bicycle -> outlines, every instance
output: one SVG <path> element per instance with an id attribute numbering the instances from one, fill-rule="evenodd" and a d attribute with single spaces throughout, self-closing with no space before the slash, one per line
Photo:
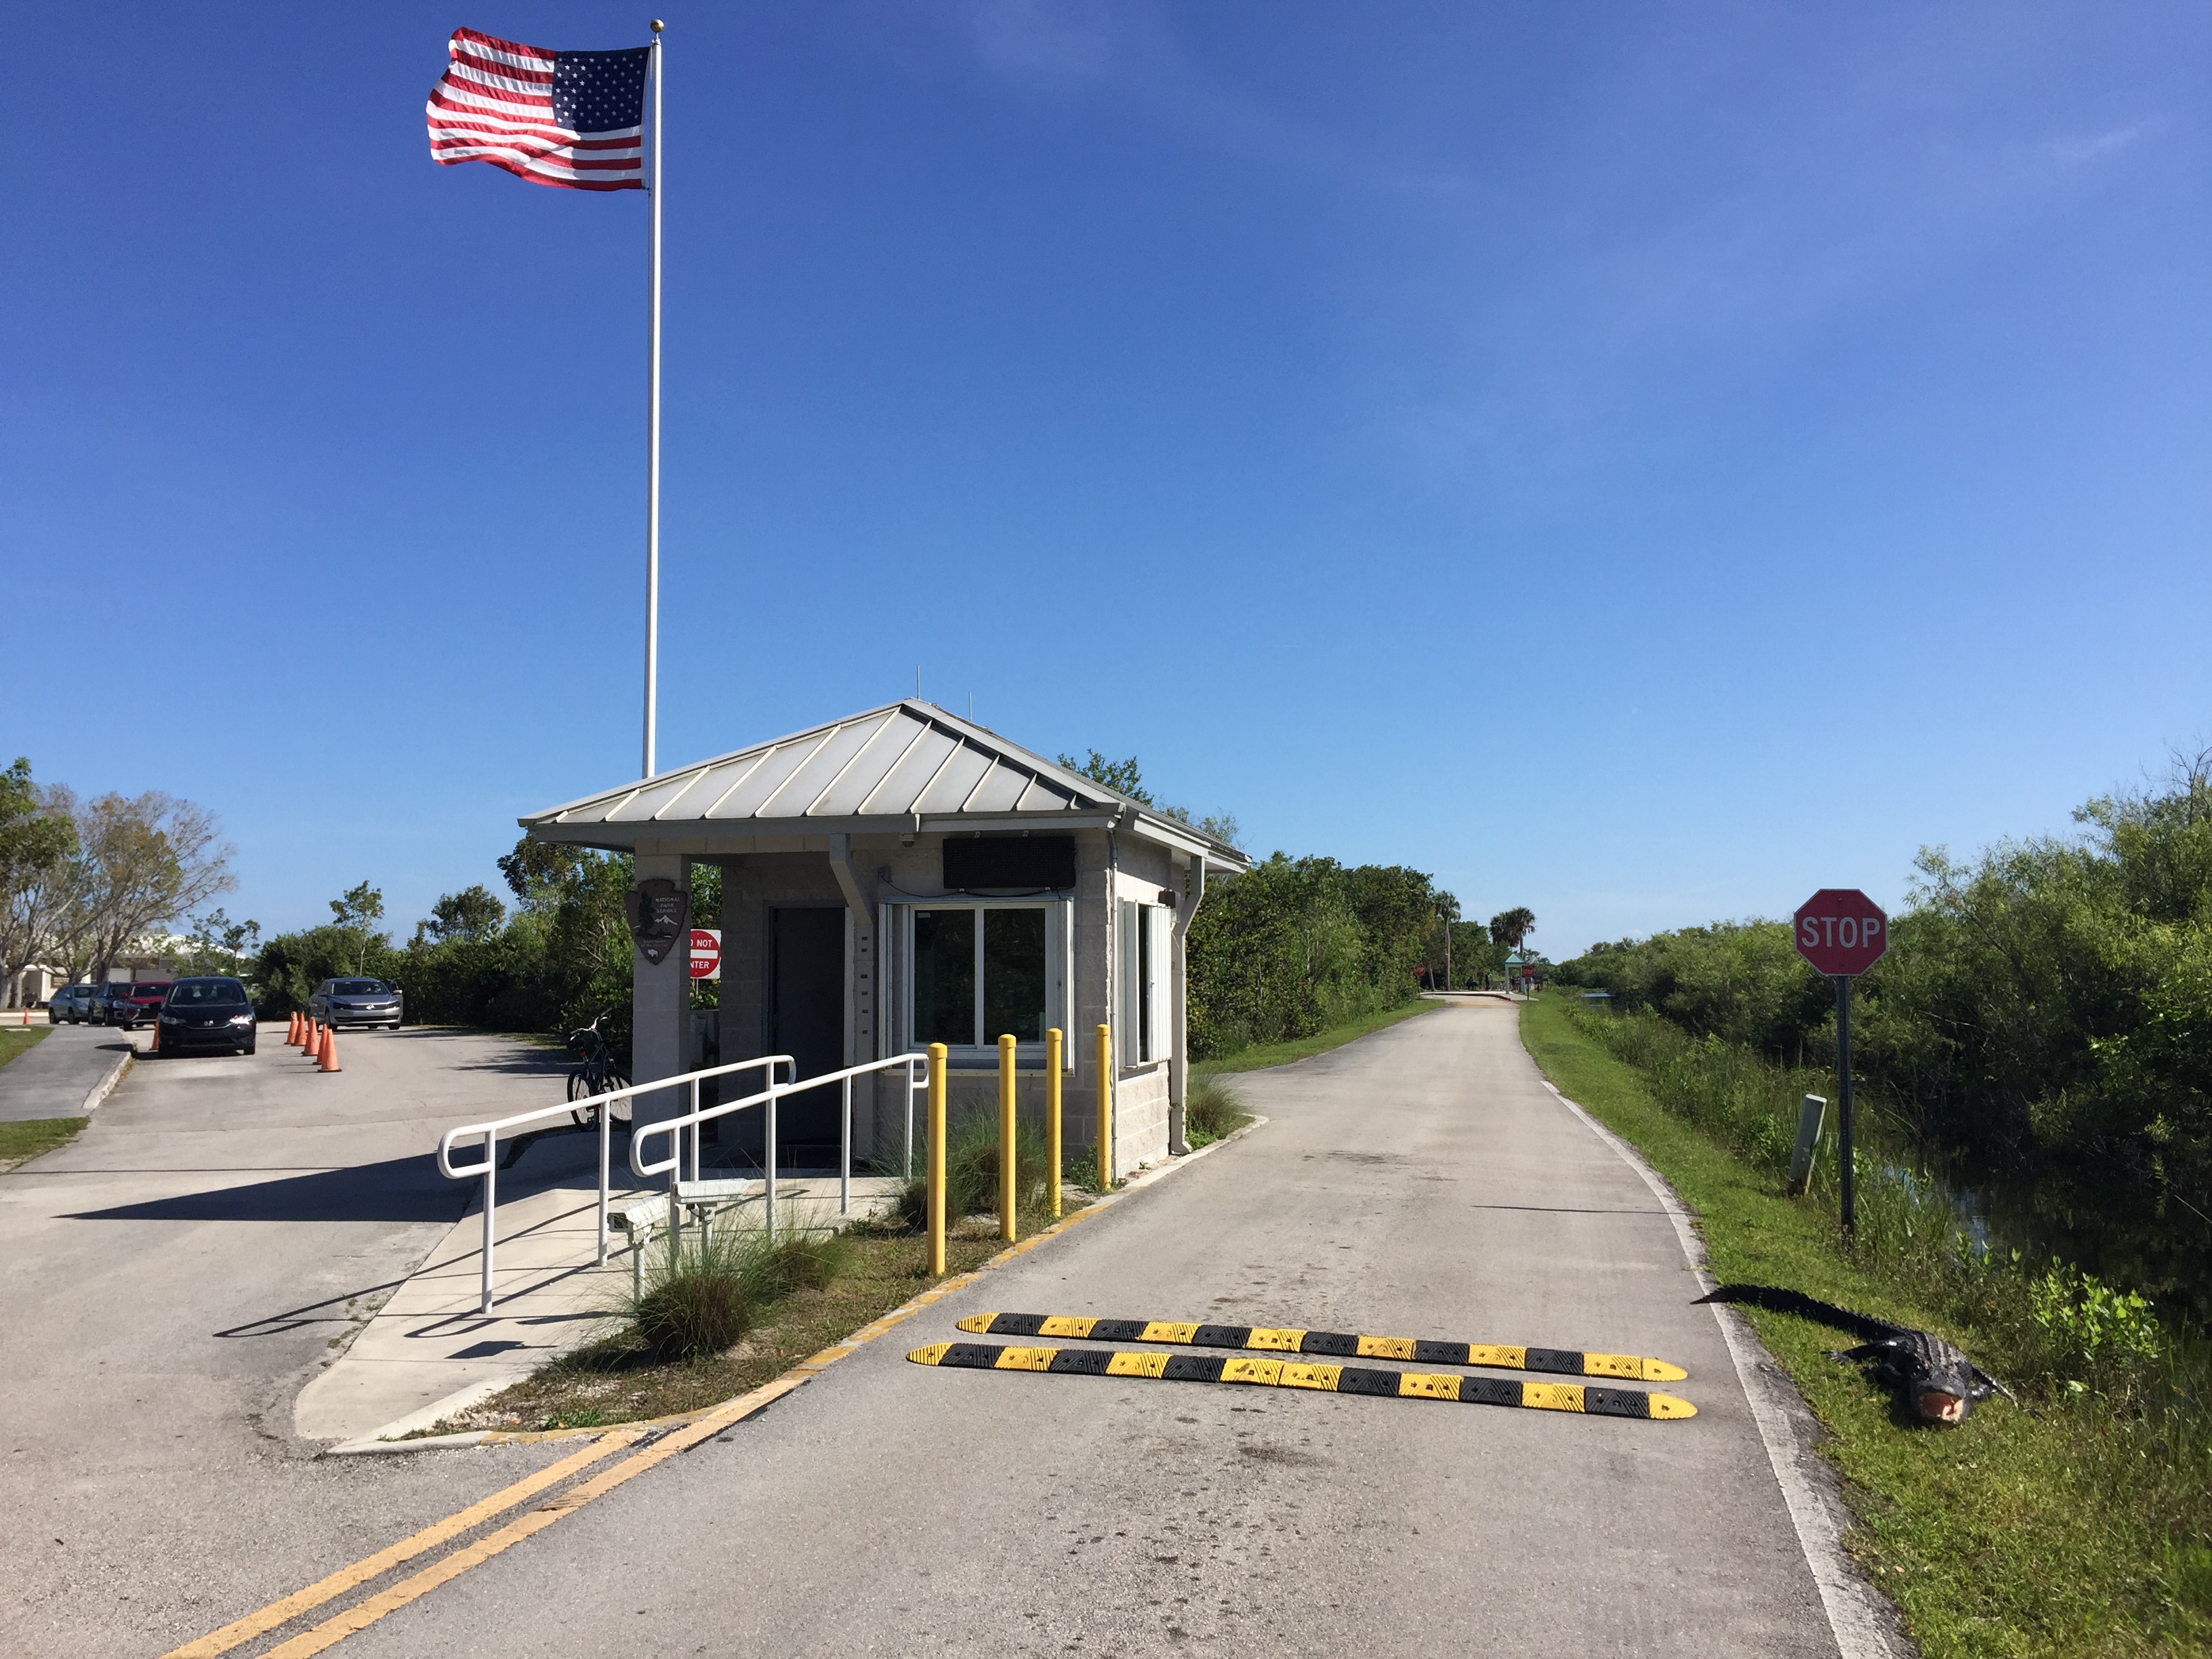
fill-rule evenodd
<path id="1" fill-rule="evenodd" d="M 604 1011 L 587 1026 L 570 1032 L 566 1042 L 568 1052 L 580 1062 L 568 1076 L 568 1099 L 573 1103 L 629 1085 L 630 1079 L 615 1066 L 610 1049 L 599 1027 L 609 1011 Z M 598 1108 L 572 1109 L 572 1117 L 579 1127 L 596 1127 Z M 625 1126 L 631 1121 L 631 1101 L 626 1097 L 614 1104 L 613 1122 Z"/>

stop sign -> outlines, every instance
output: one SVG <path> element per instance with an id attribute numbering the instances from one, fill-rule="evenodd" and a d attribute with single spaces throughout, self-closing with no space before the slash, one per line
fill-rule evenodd
<path id="1" fill-rule="evenodd" d="M 1798 952 L 1825 976 L 1855 975 L 1866 972 L 1887 951 L 1888 931 L 1886 913 L 1863 893 L 1856 890 L 1820 890 L 1798 908 L 1794 916 L 1794 940 Z"/>
<path id="2" fill-rule="evenodd" d="M 690 975 L 694 980 L 710 979 L 717 980 L 720 977 L 721 939 L 720 929 L 692 928 L 690 932 Z"/>

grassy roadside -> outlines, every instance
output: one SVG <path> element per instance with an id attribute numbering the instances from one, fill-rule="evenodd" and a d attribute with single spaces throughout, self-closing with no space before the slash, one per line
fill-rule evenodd
<path id="1" fill-rule="evenodd" d="M 795 1291 L 775 1304 L 736 1346 L 698 1361 L 658 1360 L 626 1331 L 563 1357 L 470 1410 L 422 1432 L 427 1436 L 486 1429 L 512 1431 L 599 1426 L 702 1410 L 748 1392 L 907 1302 L 936 1281 L 928 1273 L 926 1236 L 864 1223 L 844 1233 L 827 1284 Z M 994 1220 L 971 1219 L 947 1230 L 947 1276 L 972 1271 L 1005 1248 Z M 1064 1214 L 1073 1215 L 1090 1200 L 1082 1192 L 1065 1188 Z M 1024 1214 L 1022 1232 L 1029 1237 L 1047 1223 L 1043 1217 Z"/>
<path id="2" fill-rule="evenodd" d="M 1443 1005 L 1436 1002 L 1417 1001 L 1401 1007 L 1382 1011 L 1294 1041 L 1249 1047 L 1222 1058 L 1194 1062 L 1189 1068 L 1193 1079 L 1273 1067 L 1311 1057 Z"/>
<path id="3" fill-rule="evenodd" d="M 2185 1500 L 2178 1507 L 2151 1472 L 2154 1450 L 2129 1424 L 2057 1398 L 2021 1411 L 1994 1401 L 1954 1431 L 1900 1427 L 1884 1393 L 1826 1355 L 1850 1339 L 1796 1319 L 1749 1310 L 1748 1318 L 1832 1436 L 1822 1449 L 1840 1469 L 1858 1526 L 1847 1541 L 1875 1583 L 1896 1601 L 1923 1654 L 1937 1656 L 2202 1654 L 2212 1642 L 2212 1557 Z M 1982 1356 L 1995 1338 L 1916 1302 L 1925 1287 L 1907 1271 L 1845 1258 L 1825 1207 L 1784 1197 L 1771 1182 L 1700 1131 L 1655 1105 L 1638 1073 L 1575 1028 L 1565 998 L 1525 1006 L 1521 1027 L 1525 1045 L 1556 1086 L 1643 1152 L 1694 1212 L 1719 1277 L 1786 1285 L 1885 1317 L 1944 1332 Z"/>
<path id="4" fill-rule="evenodd" d="M 10 1061 L 33 1047 L 51 1032 L 52 1026 L 33 1026 L 26 1027 L 0 1027 L 0 1066 L 4 1066 Z"/>
<path id="5" fill-rule="evenodd" d="M 89 1119 L 82 1116 L 0 1122 L 0 1172 L 5 1171 L 69 1143 L 86 1125 Z"/>

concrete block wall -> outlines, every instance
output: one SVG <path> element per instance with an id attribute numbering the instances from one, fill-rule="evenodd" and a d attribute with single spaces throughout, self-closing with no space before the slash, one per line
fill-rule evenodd
<path id="1" fill-rule="evenodd" d="M 1078 876 L 1073 907 L 1073 985 L 1066 1033 L 1073 1064 L 1063 1078 L 1064 1141 L 1070 1147 L 1090 1146 L 1095 1135 L 1097 1092 L 1095 1032 L 1101 1022 L 1112 1026 L 1115 1059 L 1115 1165 L 1122 1173 L 1168 1156 L 1172 1068 L 1164 1060 L 1130 1065 L 1135 1038 L 1121 987 L 1135 965 L 1120 962 L 1120 906 L 1126 902 L 1158 903 L 1167 892 L 1181 897 L 1185 885 L 1170 850 L 1132 836 L 1093 829 L 1076 830 Z M 704 845 L 639 856 L 639 872 L 680 879 L 690 859 L 711 859 L 724 872 L 720 1039 L 725 1062 L 772 1048 L 767 977 L 772 914 L 779 905 L 846 906 L 846 894 L 830 865 L 828 836 L 794 836 L 754 843 L 751 851 L 720 855 Z M 942 834 L 854 836 L 849 861 L 865 896 L 922 903 L 942 892 Z M 678 1071 L 678 1003 L 688 1002 L 688 975 L 677 955 L 659 971 L 638 971 L 641 1078 Z M 856 1094 L 856 1151 L 863 1157 L 896 1157 L 904 1141 L 906 1105 L 901 1079 L 889 1079 Z M 871 970 L 869 985 L 849 984 L 848 1059 L 856 1062 L 894 1052 L 903 1010 L 872 1006 L 880 975 Z M 955 1118 L 997 1112 L 995 1066 L 955 1069 L 947 1102 Z M 1042 1133 L 1042 1083 L 1032 1072 L 1021 1081 L 1024 1133 Z M 872 950 L 855 960 L 852 928 L 860 926 L 848 909 L 848 977 L 877 967 Z M 874 917 L 864 924 L 872 942 Z"/>

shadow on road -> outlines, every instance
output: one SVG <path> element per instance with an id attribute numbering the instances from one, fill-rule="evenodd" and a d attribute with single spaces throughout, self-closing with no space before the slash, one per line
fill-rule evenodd
<path id="1" fill-rule="evenodd" d="M 499 1056 L 447 1061 L 447 1069 L 459 1072 L 479 1072 L 515 1075 L 562 1076 L 574 1063 L 561 1048 L 532 1048 L 517 1038 L 514 1049 Z M 403 1027 L 398 1030 L 377 1033 L 374 1040 L 378 1042 L 443 1041 L 463 1036 L 481 1036 L 483 1033 L 442 1027 Z"/>
<path id="2" fill-rule="evenodd" d="M 69 1219 L 118 1220 L 452 1223 L 460 1218 L 475 1191 L 471 1186 L 443 1179 L 429 1155 L 417 1156 L 148 1200 L 68 1215 Z"/>

